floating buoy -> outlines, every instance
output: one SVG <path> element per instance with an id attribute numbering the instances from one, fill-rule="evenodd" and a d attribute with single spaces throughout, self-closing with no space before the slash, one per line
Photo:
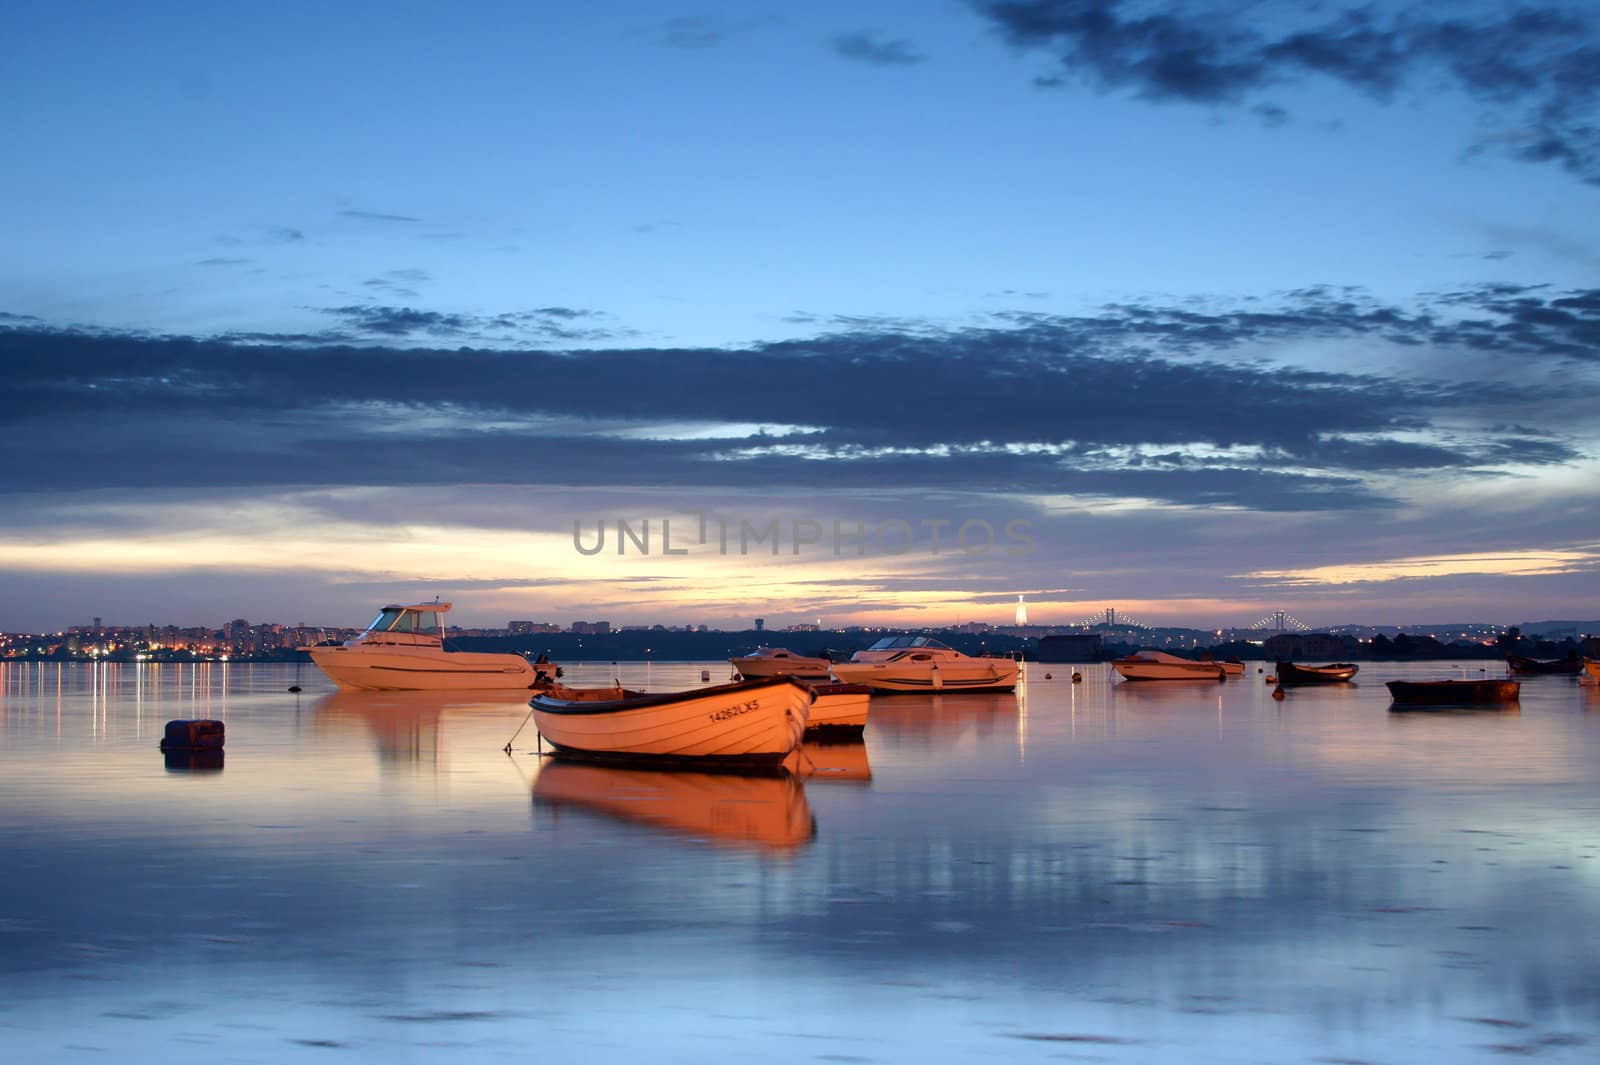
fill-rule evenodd
<path id="1" fill-rule="evenodd" d="M 1272 698 L 1280 701 L 1285 699 L 1285 693 L 1281 687 L 1273 689 Z"/>
<path id="2" fill-rule="evenodd" d="M 1258 667 L 1258 674 L 1264 673 L 1264 667 Z"/>
<path id="3" fill-rule="evenodd" d="M 176 773 L 191 772 L 219 772 L 224 769 L 225 751 L 221 748 L 173 748 L 163 749 L 164 766 L 167 771 Z"/>
<path id="4" fill-rule="evenodd" d="M 710 678 L 710 670 L 701 670 L 701 682 L 709 682 Z"/>
<path id="5" fill-rule="evenodd" d="M 1053 679 L 1051 674 L 1047 672 L 1044 676 L 1044 679 L 1048 680 Z"/>
<path id="6" fill-rule="evenodd" d="M 1074 671 L 1071 678 L 1073 683 L 1081 683 L 1083 678 L 1081 672 Z"/>
<path id="7" fill-rule="evenodd" d="M 1265 679 L 1265 683 L 1269 685 L 1277 683 L 1277 678 L 1273 675 L 1268 675 Z"/>
<path id="8" fill-rule="evenodd" d="M 225 728 L 223 721 L 210 719 L 180 720 L 167 721 L 162 739 L 159 745 L 161 750 L 210 750 L 222 748 L 224 744 Z"/>

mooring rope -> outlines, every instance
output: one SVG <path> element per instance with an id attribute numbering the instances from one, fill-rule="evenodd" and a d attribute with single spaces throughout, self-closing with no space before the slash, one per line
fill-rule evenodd
<path id="1" fill-rule="evenodd" d="M 512 751 L 512 745 L 533 715 L 534 710 L 531 704 L 528 714 L 503 749 L 505 753 L 510 754 Z"/>

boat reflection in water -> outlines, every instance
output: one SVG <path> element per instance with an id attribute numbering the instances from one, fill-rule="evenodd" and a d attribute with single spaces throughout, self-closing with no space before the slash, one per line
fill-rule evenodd
<path id="1" fill-rule="evenodd" d="M 526 706 L 526 692 L 485 693 L 435 692 L 371 692 L 338 690 L 321 697 L 312 706 L 314 728 L 320 733 L 367 732 L 376 743 L 380 762 L 396 764 L 437 763 L 442 747 L 440 738 L 445 716 L 483 711 L 512 713 Z"/>
<path id="2" fill-rule="evenodd" d="M 866 743 L 858 737 L 853 739 L 836 741 L 808 739 L 796 753 L 785 763 L 785 767 L 801 779 L 818 783 L 837 782 L 861 785 L 870 785 L 872 775 Z"/>
<path id="3" fill-rule="evenodd" d="M 922 747 L 934 742 L 947 746 L 954 738 L 971 734 L 981 738 L 1004 734 L 1017 735 L 1019 728 L 1019 697 L 1011 693 L 957 693 L 934 695 L 909 695 L 889 700 L 878 700 L 873 703 L 869 731 L 874 735 L 882 734 L 896 743 Z"/>
<path id="4" fill-rule="evenodd" d="M 783 768 L 759 773 L 705 772 L 676 769 L 653 769 L 580 761 L 554 755 L 543 763 L 532 786 L 535 805 L 558 811 L 573 808 L 639 824 L 718 845 L 765 851 L 787 851 L 808 843 L 815 836 L 815 823 L 800 780 Z"/>

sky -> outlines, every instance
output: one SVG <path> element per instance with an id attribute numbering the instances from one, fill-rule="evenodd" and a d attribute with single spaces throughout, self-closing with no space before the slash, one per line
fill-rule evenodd
<path id="1" fill-rule="evenodd" d="M 460 624 L 607 619 L 615 624 L 1008 623 L 1020 594 L 1034 623 L 1071 624 L 1111 606 L 1153 624 L 1246 625 L 1280 608 L 1313 625 L 1600 618 L 1600 12 L 1580 3 L 871 2 L 689 7 L 618 0 L 585 4 L 10 5 L 0 87 L 0 371 L 0 630 L 41 630 L 88 622 L 218 624 L 229 618 L 356 626 L 384 601 L 445 597 Z"/>

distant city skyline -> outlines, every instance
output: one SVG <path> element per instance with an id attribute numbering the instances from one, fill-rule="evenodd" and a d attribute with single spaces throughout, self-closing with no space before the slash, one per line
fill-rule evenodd
<path id="1" fill-rule="evenodd" d="M 383 601 L 445 596 L 465 619 L 628 617 L 728 627 L 745 617 L 923 626 L 975 618 L 1081 618 L 1114 601 L 1148 622 L 1240 626 L 1280 606 L 1305 619 L 1568 618 L 1600 614 L 1600 270 L 1599 11 L 1577 0 L 1235 4 L 1214 0 L 973 0 L 944 5 L 874 0 L 676 12 L 651 4 L 333 7 L 294 0 L 238 13 L 158 0 L 130 7 L 23 4 L 7 24 L 18 45 L 0 71 L 8 161 L 0 179 L 0 400 L 8 435 L 0 477 L 0 629 L 59 629 L 92 616 L 208 617 L 234 602 L 276 617 L 363 620 Z M 599 522 L 670 521 L 672 551 L 586 553 Z M 699 521 L 778 534 L 724 552 Z"/>
<path id="2" fill-rule="evenodd" d="M 1130 618 L 1117 618 L 1117 607 L 1107 607 L 1102 616 L 1060 621 L 1028 620 L 1025 616 L 996 622 L 972 619 L 924 626 L 899 626 L 888 622 L 799 620 L 787 622 L 752 617 L 745 625 L 717 626 L 704 623 L 675 623 L 630 619 L 577 620 L 568 622 L 521 619 L 464 622 L 446 617 L 450 630 L 498 632 L 510 634 L 537 635 L 542 633 L 603 634 L 659 629 L 671 631 L 755 632 L 770 636 L 865 629 L 918 628 L 1012 630 L 1087 629 L 1181 629 L 1202 632 L 1257 632 L 1263 634 L 1354 629 L 1359 628 L 1444 629 L 1474 626 L 1503 630 L 1511 627 L 1562 624 L 1591 625 L 1600 630 L 1600 616 L 1579 618 L 1527 618 L 1511 622 L 1466 617 L 1416 622 L 1398 622 L 1355 619 L 1312 625 L 1279 610 L 1285 616 L 1277 625 L 1271 615 L 1246 625 L 1216 625 L 1176 622 L 1150 624 Z M 364 624 L 236 618 L 219 623 L 171 621 L 130 622 L 96 617 L 85 622 L 55 628 L 28 630 L 0 630 L 7 634 L 56 634 L 154 630 L 229 633 L 235 629 L 360 632 Z"/>

